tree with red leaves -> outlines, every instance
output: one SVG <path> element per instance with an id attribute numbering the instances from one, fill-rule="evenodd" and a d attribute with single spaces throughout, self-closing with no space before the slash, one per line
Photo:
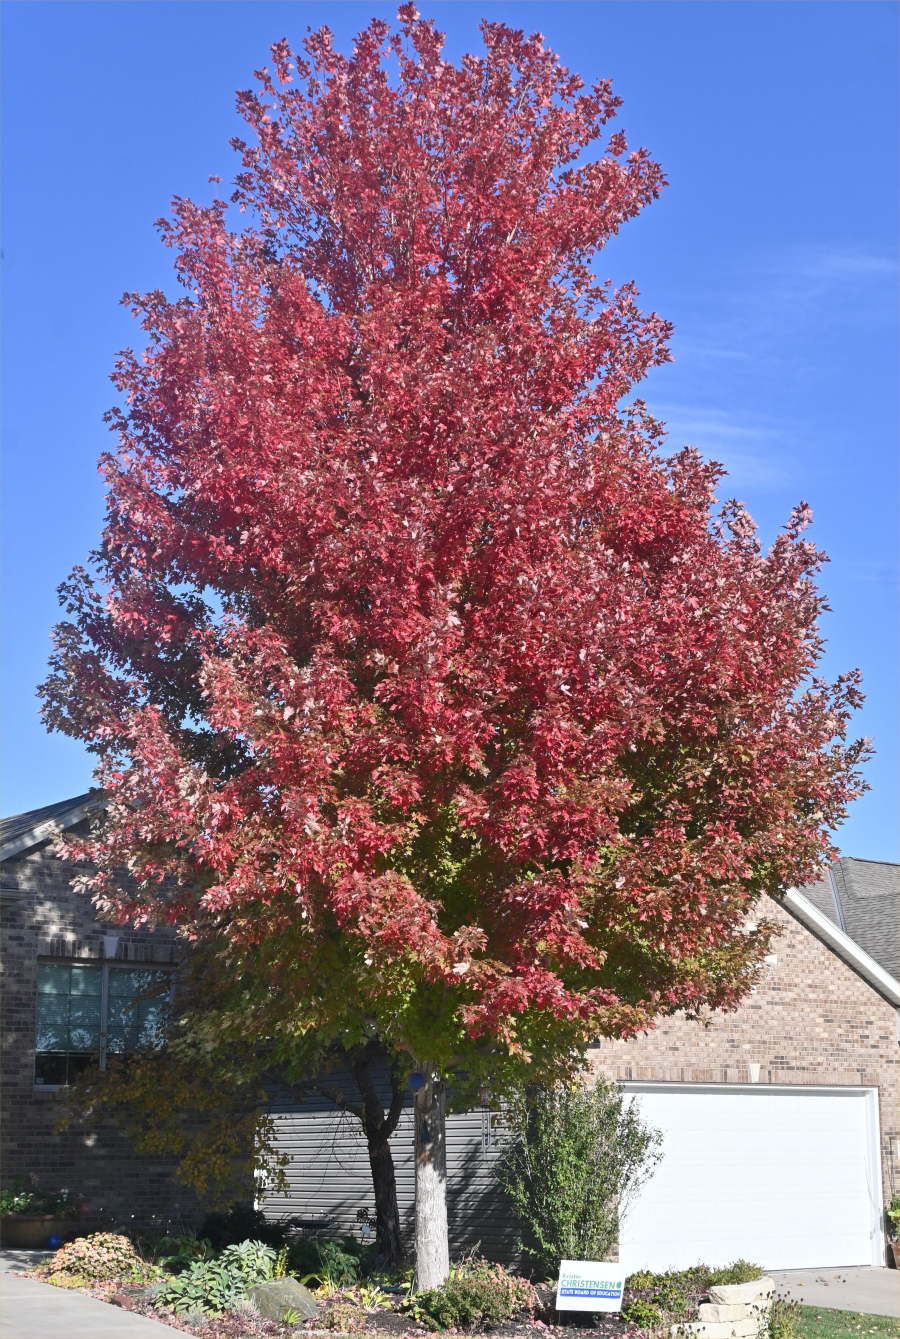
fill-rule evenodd
<path id="1" fill-rule="evenodd" d="M 246 217 L 234 231 L 228 206 L 177 200 L 161 229 L 187 294 L 131 296 L 148 344 L 116 365 L 118 451 L 104 458 L 109 510 L 94 576 L 79 570 L 61 590 L 71 618 L 59 625 L 44 711 L 49 725 L 89 742 L 109 804 L 104 826 L 69 852 L 94 864 L 85 886 L 119 920 L 164 920 L 228 943 L 232 971 L 254 973 L 297 1036 L 379 1037 L 407 1057 L 416 1094 L 417 1280 L 425 1288 L 447 1277 L 444 1117 L 449 1082 L 455 1100 L 570 1073 L 593 1036 L 627 1036 L 668 1012 L 734 1006 L 751 986 L 767 945 L 767 926 L 747 932 L 757 897 L 809 879 L 834 852 L 828 836 L 861 786 L 856 767 L 867 745 L 845 743 L 849 711 L 860 701 L 855 673 L 830 686 L 811 676 L 821 651 L 814 573 L 823 559 L 801 533 L 810 515 L 803 503 L 766 553 L 739 503 L 715 510 L 720 469 L 691 449 L 661 454 L 662 430 L 639 401 L 621 407 L 628 390 L 667 355 L 668 323 L 639 309 L 635 288 L 599 284 L 590 268 L 597 250 L 664 187 L 660 166 L 604 129 L 620 104 L 606 81 L 587 92 L 537 37 L 484 23 L 485 56 L 445 63 L 439 34 L 404 3 L 398 33 L 375 19 L 344 58 L 324 28 L 307 39 L 302 60 L 283 41 L 239 106 L 252 131 L 231 201 Z"/>

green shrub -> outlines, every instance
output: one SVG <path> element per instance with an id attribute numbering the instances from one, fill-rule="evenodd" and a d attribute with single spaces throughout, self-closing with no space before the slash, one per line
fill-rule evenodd
<path id="1" fill-rule="evenodd" d="M 707 1287 L 712 1286 L 744 1283 L 754 1281 L 764 1276 L 764 1271 L 762 1267 L 740 1259 L 721 1269 L 708 1271 Z"/>
<path id="2" fill-rule="evenodd" d="M 214 1251 L 218 1253 L 226 1247 L 250 1240 L 260 1241 L 277 1249 L 286 1244 L 288 1230 L 286 1224 L 269 1222 L 262 1211 L 247 1204 L 233 1204 L 224 1212 L 209 1213 L 201 1225 L 198 1236 L 209 1241 Z"/>
<path id="3" fill-rule="evenodd" d="M 663 1281 L 655 1290 L 653 1300 L 662 1310 L 677 1315 L 683 1313 L 687 1308 L 689 1287 L 681 1277 L 670 1277 Z"/>
<path id="4" fill-rule="evenodd" d="M 360 1251 L 356 1242 L 352 1237 L 346 1237 L 338 1241 L 324 1240 L 317 1243 L 321 1267 L 319 1272 L 323 1275 L 326 1282 L 335 1287 L 355 1284 L 359 1279 L 361 1271 Z"/>
<path id="5" fill-rule="evenodd" d="M 622 1313 L 627 1319 L 644 1328 L 659 1326 L 665 1321 L 678 1320 L 687 1310 L 691 1294 L 703 1293 L 716 1284 L 727 1284 L 747 1282 L 762 1277 L 763 1269 L 740 1259 L 725 1268 L 711 1269 L 703 1263 L 683 1271 L 669 1271 L 659 1274 L 641 1270 L 626 1278 L 625 1285 L 628 1292 L 642 1294 L 633 1298 L 623 1306 Z"/>
<path id="6" fill-rule="evenodd" d="M 180 1313 L 195 1310 L 218 1316 L 231 1308 L 251 1284 L 267 1281 L 273 1277 L 276 1260 L 276 1250 L 262 1242 L 249 1240 L 227 1246 L 217 1260 L 196 1260 L 177 1277 L 167 1280 L 165 1288 L 157 1292 L 158 1301 Z"/>
<path id="7" fill-rule="evenodd" d="M 511 1275 L 501 1266 L 481 1260 L 474 1260 L 452 1267 L 447 1281 L 442 1287 L 417 1293 L 413 1305 L 414 1314 L 433 1330 L 455 1328 L 470 1329 L 478 1325 L 495 1325 L 524 1310 L 532 1310 L 535 1300 L 534 1288 L 527 1281 Z"/>
<path id="8" fill-rule="evenodd" d="M 34 1177 L 31 1188 L 27 1187 L 23 1181 L 16 1182 L 12 1187 L 0 1192 L 0 1210 L 1 1214 L 44 1215 L 70 1219 L 83 1218 L 87 1213 L 87 1206 L 80 1198 L 74 1197 L 66 1190 L 53 1192 L 42 1190 Z"/>
<path id="9" fill-rule="evenodd" d="M 642 1328 L 650 1329 L 660 1326 L 664 1320 L 663 1314 L 659 1307 L 652 1302 L 642 1298 L 635 1298 L 622 1307 L 622 1314 L 624 1318 Z"/>
<path id="10" fill-rule="evenodd" d="M 739 1259 L 726 1267 L 713 1269 L 701 1263 L 686 1270 L 657 1273 L 638 1271 L 626 1278 L 626 1288 L 636 1291 L 651 1289 L 665 1296 L 673 1297 L 692 1292 L 706 1292 L 711 1286 L 749 1282 L 762 1277 L 765 1271 L 759 1266 Z"/>
<path id="11" fill-rule="evenodd" d="M 156 1263 L 171 1273 L 179 1273 L 196 1260 L 209 1259 L 213 1253 L 209 1240 L 198 1238 L 194 1232 L 189 1231 L 175 1236 L 166 1234 L 156 1237 L 151 1236 L 144 1239 L 144 1245 Z"/>
<path id="12" fill-rule="evenodd" d="M 301 1278 L 314 1274 L 318 1274 L 322 1266 L 322 1261 L 318 1248 L 320 1244 L 315 1238 L 302 1237 L 291 1240 L 287 1246 L 288 1260 L 290 1272 Z"/>
<path id="13" fill-rule="evenodd" d="M 152 1275 L 152 1268 L 140 1256 L 129 1239 L 122 1235 L 106 1233 L 97 1233 L 75 1240 L 60 1248 L 45 1267 L 53 1274 L 75 1276 L 86 1281 L 130 1280 L 143 1281 Z"/>
<path id="14" fill-rule="evenodd" d="M 623 1307 L 623 1313 L 635 1323 L 647 1327 L 660 1324 L 663 1318 L 662 1312 L 677 1317 L 686 1311 L 689 1299 L 688 1294 L 705 1291 L 707 1286 L 706 1277 L 709 1272 L 703 1265 L 693 1270 L 683 1271 L 670 1271 L 660 1274 L 641 1271 L 626 1278 L 626 1288 L 633 1292 L 649 1293 L 649 1296 L 635 1297 Z"/>
<path id="15" fill-rule="evenodd" d="M 655 1286 L 665 1276 L 647 1271 L 638 1271 L 626 1277 L 625 1284 L 625 1289 L 630 1289 L 639 1290 Z"/>
<path id="16" fill-rule="evenodd" d="M 287 1246 L 287 1255 L 290 1271 L 301 1278 L 315 1276 L 328 1286 L 335 1288 L 355 1285 L 365 1273 L 365 1264 L 361 1248 L 354 1238 L 348 1236 L 339 1241 L 304 1238 L 294 1240 Z"/>
<path id="17" fill-rule="evenodd" d="M 769 1336 L 773 1339 L 793 1339 L 798 1332 L 801 1322 L 801 1304 L 776 1295 L 772 1303 L 769 1315 Z"/>
<path id="18" fill-rule="evenodd" d="M 643 1123 L 635 1100 L 627 1101 L 618 1087 L 599 1076 L 592 1087 L 579 1083 L 571 1087 L 536 1088 L 511 1103 L 506 1113 L 507 1134 L 504 1150 L 495 1167 L 495 1175 L 512 1200 L 518 1215 L 534 1236 L 538 1248 L 525 1247 L 551 1278 L 557 1275 L 561 1258 L 604 1260 L 618 1239 L 619 1223 L 640 1187 L 653 1173 L 660 1158 L 661 1133 Z"/>

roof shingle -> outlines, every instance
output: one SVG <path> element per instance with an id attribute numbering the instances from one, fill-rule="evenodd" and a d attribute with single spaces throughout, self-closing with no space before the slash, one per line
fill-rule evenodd
<path id="1" fill-rule="evenodd" d="M 894 977 L 900 979 L 900 864 L 843 857 L 832 866 L 835 891 L 847 934 L 867 953 Z"/>
<path id="2" fill-rule="evenodd" d="M 826 878 L 805 886 L 799 890 L 816 908 L 847 933 L 849 937 L 895 978 L 900 979 L 900 864 L 874 861 L 842 856 L 831 867 Z"/>
<path id="3" fill-rule="evenodd" d="M 4 844 L 30 831 L 45 822 L 63 817 L 67 812 L 84 804 L 91 798 L 92 792 L 87 792 L 78 796 L 30 811 L 19 814 L 0 820 L 0 840 Z"/>

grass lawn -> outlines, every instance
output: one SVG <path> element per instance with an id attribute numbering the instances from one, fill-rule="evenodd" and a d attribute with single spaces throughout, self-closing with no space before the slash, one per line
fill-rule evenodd
<path id="1" fill-rule="evenodd" d="M 888 1316 L 808 1306 L 801 1307 L 801 1320 L 795 1332 L 796 1339 L 850 1339 L 868 1335 L 900 1337 L 900 1319 Z"/>

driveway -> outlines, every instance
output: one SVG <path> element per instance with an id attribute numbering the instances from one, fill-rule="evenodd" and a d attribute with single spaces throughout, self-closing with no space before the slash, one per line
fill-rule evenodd
<path id="1" fill-rule="evenodd" d="M 184 1332 L 94 1299 L 87 1295 L 58 1288 L 34 1280 L 14 1277 L 8 1270 L 27 1268 L 39 1259 L 46 1258 L 47 1252 L 3 1250 L 0 1260 L 0 1339 L 139 1339 L 168 1336 L 185 1337 Z"/>
<path id="2" fill-rule="evenodd" d="M 834 1309 L 858 1311 L 890 1316 L 900 1316 L 900 1271 L 886 1268 L 862 1267 L 778 1271 L 768 1270 L 766 1274 L 775 1281 L 779 1293 L 805 1305 Z"/>

